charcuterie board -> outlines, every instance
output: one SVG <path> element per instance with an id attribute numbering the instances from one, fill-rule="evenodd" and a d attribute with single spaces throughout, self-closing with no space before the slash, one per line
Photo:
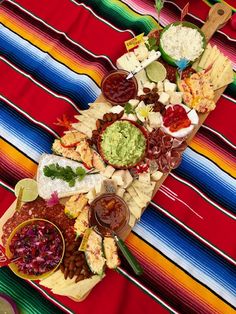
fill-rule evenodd
<path id="1" fill-rule="evenodd" d="M 221 4 L 215 4 L 211 9 L 207 20 L 203 26 L 201 31 L 205 34 L 206 42 L 210 42 L 209 41 L 217 29 L 221 27 L 227 22 L 231 15 L 231 10 L 227 5 Z M 139 188 L 143 186 L 148 186 L 145 181 L 138 181 L 138 179 L 131 179 L 130 182 L 135 181 L 136 185 L 128 192 L 128 199 L 125 199 L 126 202 L 131 205 L 131 200 L 134 195 L 133 193 L 137 193 L 138 199 L 140 195 L 145 197 L 145 202 L 143 203 L 139 198 L 138 206 L 139 204 L 142 210 L 140 215 L 135 215 L 133 211 L 131 211 L 134 217 L 134 221 L 131 225 L 127 224 L 122 228 L 119 235 L 124 241 L 131 231 L 133 226 L 135 225 L 135 221 L 139 219 L 142 213 L 145 209 L 148 203 L 147 198 L 149 194 L 141 193 Z M 76 162 L 72 160 L 69 166 L 72 170 L 72 174 L 76 177 L 83 177 L 82 181 L 86 175 L 87 181 L 87 186 L 91 186 L 91 190 L 95 188 L 96 183 L 93 182 L 93 180 L 101 180 L 100 175 L 98 172 L 93 173 L 93 172 L 88 171 L 84 168 L 75 168 L 75 170 L 73 173 L 73 168 Z M 68 209 L 67 216 L 71 218 L 78 218 L 78 215 L 73 217 L 74 213 L 71 209 L 72 203 L 77 200 L 72 200 L 68 197 L 73 195 L 77 192 L 76 187 L 75 180 L 76 179 L 72 178 L 69 183 L 71 188 L 75 186 L 74 190 L 72 188 L 69 194 L 65 195 L 61 192 L 59 187 L 58 192 L 61 204 L 65 204 Z M 207 117 L 209 113 L 208 111 L 204 113 L 202 112 L 198 112 L 198 122 L 193 128 L 186 138 L 187 145 L 192 139 Z M 0 227 L 0 239 L 3 235 L 3 227 L 8 220 L 12 217 L 15 211 L 17 201 L 14 201 L 12 204 L 1 218 Z M 152 184 L 153 188 L 151 192 L 152 197 L 156 193 L 164 181 L 167 177 L 169 172 L 164 170 L 162 176 L 158 180 L 154 180 L 156 184 Z M 88 287 L 80 294 L 76 297 L 74 294 L 70 295 L 71 291 L 67 286 L 65 295 L 70 297 L 76 300 L 80 301 L 88 294 L 90 290 Z M 216 88 L 214 91 L 214 97 L 210 100 L 215 103 L 216 103 L 221 96 L 227 86 L 227 82 L 225 85 L 221 83 L 220 88 Z M 93 265 L 89 265 L 91 272 L 101 277 L 93 276 L 93 280 L 92 287 L 101 280 L 102 276 L 99 270 L 95 269 Z M 55 171 L 59 169 L 52 169 L 46 162 L 47 157 L 44 156 L 40 163 L 39 168 L 45 169 L 46 166 L 48 173 L 53 170 Z M 45 199 L 50 198 L 46 196 L 49 194 L 49 186 L 46 185 L 49 179 L 45 180 L 45 177 L 42 185 L 40 186 L 45 186 L 41 190 L 41 195 L 46 195 Z M 100 104 L 106 104 L 107 101 L 102 94 L 91 107 L 94 108 Z M 90 187 L 88 190 L 84 187 L 80 187 L 80 205 L 84 200 L 82 195 L 86 193 L 86 198 L 90 191 Z M 87 146 L 82 148 L 80 147 L 76 153 L 79 152 L 81 158 L 84 153 L 83 148 L 86 152 L 85 156 L 87 159 L 89 149 Z M 125 186 L 124 189 L 121 184 L 117 183 L 118 186 L 122 186 L 122 188 L 118 188 L 124 190 L 122 193 L 126 193 L 126 188 L 128 188 L 130 183 Z M 90 253 L 86 251 L 86 256 L 88 265 L 93 257 L 88 257 Z M 77 234 L 78 238 L 82 234 L 86 234 L 85 230 L 81 231 L 79 228 L 79 232 L 77 229 Z M 42 284 L 50 288 L 50 280 L 42 282 Z M 43 179 L 38 169 L 37 182 Z M 52 290 L 52 292 L 64 295 L 63 294 L 63 290 Z M 134 131 L 135 129 L 136 122 L 128 125 L 129 128 L 133 128 Z M 108 128 L 113 124 L 109 123 L 106 125 L 106 129 L 103 129 L 104 135 Z M 86 245 L 90 241 L 91 233 L 87 234 L 87 240 Z M 140 134 L 138 126 L 136 128 L 136 132 L 139 133 L 138 136 L 145 136 L 142 134 Z M 123 174 L 128 171 L 125 167 L 123 169 L 122 167 L 117 169 L 122 169 Z M 83 280 L 89 280 L 89 278 L 82 273 Z M 73 274 L 71 278 L 66 280 L 71 281 L 71 286 L 77 283 L 72 282 Z M 67 264 L 63 264 L 62 267 L 65 275 L 65 268 L 67 268 Z M 180 79 L 180 87 L 184 85 L 185 81 Z M 55 163 L 59 162 L 61 157 L 55 157 Z M 54 279 L 61 283 L 61 278 L 60 276 Z M 182 112 L 186 115 L 185 109 L 178 108 Z M 83 206 L 83 210 L 87 205 L 87 199 Z M 92 157 L 94 161 L 94 155 L 94 153 L 96 157 L 98 153 L 94 152 Z M 203 68 L 203 72 L 209 71 L 209 69 Z M 101 166 L 101 162 L 96 160 L 100 168 Z M 210 49 L 214 49 L 210 46 L 208 46 L 208 54 Z M 101 241 L 95 235 L 96 241 Z M 167 81 L 166 85 L 171 85 L 171 83 Z M 137 204 L 134 205 L 135 209 L 138 209 Z M 66 149 L 71 146 L 62 146 Z M 126 119 L 121 122 L 125 124 Z M 110 175 L 108 182 L 112 178 Z M 103 262 L 103 257 L 101 257 L 101 262 Z M 114 262 L 111 257 L 110 262 Z M 107 260 L 109 259 L 108 255 L 106 255 Z M 80 260 L 76 261 L 79 265 Z M 194 107 L 189 111 L 193 110 L 194 112 Z M 94 178 L 90 180 L 88 177 Z M 121 179 L 117 177 L 118 181 Z M 116 122 L 121 120 L 115 120 Z M 71 260 L 72 263 L 75 260 Z M 60 167 L 63 168 L 61 165 L 60 163 Z M 102 171 L 105 172 L 104 168 Z M 77 278 L 82 275 L 80 274 Z M 87 117 L 89 120 L 89 115 Z M 98 149 L 98 150 L 100 154 L 100 150 Z M 64 155 L 60 153 L 59 155 Z M 51 176 L 49 174 L 47 177 Z M 57 274 L 60 272 L 58 270 Z M 121 198 L 124 195 L 122 194 Z M 142 205 L 145 203 L 145 206 Z M 80 215 L 83 212 L 81 211 Z M 73 248 L 72 252 L 75 249 Z M 185 108 L 184 106 L 181 108 Z M 105 121 L 107 122 L 111 120 Z M 139 192 L 142 194 L 138 194 Z M 120 204 L 116 204 L 117 206 Z M 183 93 L 184 95 L 184 88 Z M 116 171 L 115 169 L 112 170 Z M 111 201 L 115 202 L 114 200 Z M 63 156 L 66 157 L 68 156 Z M 108 165 L 109 167 L 109 162 Z M 69 252 L 70 254 L 70 249 Z M 151 201 L 151 197 L 150 198 Z"/>

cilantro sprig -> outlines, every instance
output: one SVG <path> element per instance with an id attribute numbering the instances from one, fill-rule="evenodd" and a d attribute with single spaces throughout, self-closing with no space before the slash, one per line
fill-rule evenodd
<path id="1" fill-rule="evenodd" d="M 135 111 L 131 104 L 130 103 L 126 103 L 124 107 L 124 112 L 127 114 L 134 114 L 135 112 Z"/>
<path id="2" fill-rule="evenodd" d="M 61 166 L 57 163 L 53 164 L 51 164 L 44 167 L 43 170 L 44 174 L 46 177 L 50 177 L 53 180 L 57 178 L 62 180 L 68 182 L 69 186 L 72 187 L 75 185 L 76 180 L 80 180 L 79 181 L 83 180 L 87 173 L 86 172 L 84 168 L 80 167 L 78 167 L 74 170 L 69 166 L 63 167 Z"/>
<path id="3" fill-rule="evenodd" d="M 158 47 L 156 40 L 157 39 L 153 37 L 149 37 L 147 43 L 146 41 L 145 45 L 149 51 L 153 50 L 157 51 Z"/>

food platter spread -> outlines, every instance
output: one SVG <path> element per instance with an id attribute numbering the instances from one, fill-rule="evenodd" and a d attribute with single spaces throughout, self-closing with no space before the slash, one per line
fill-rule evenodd
<path id="1" fill-rule="evenodd" d="M 207 43 L 215 29 L 202 32 L 195 25 L 185 22 L 178 22 L 168 26 L 162 31 L 154 30 L 133 49 L 117 59 L 117 70 L 104 77 L 102 84 L 102 94 L 96 102 L 89 104 L 89 109 L 80 111 L 70 129 L 66 130 L 61 138 L 55 139 L 52 145 L 52 154 L 43 154 L 40 158 L 35 181 L 31 179 L 21 180 L 17 185 L 15 191 L 18 198 L 2 218 L 1 235 L 8 257 L 17 260 L 9 265 L 15 273 L 24 278 L 39 279 L 41 285 L 50 289 L 55 294 L 67 296 L 80 302 L 98 282 L 105 276 L 106 268 L 115 269 L 120 265 L 119 251 L 117 247 L 118 236 L 125 239 L 170 171 L 181 164 L 181 157 L 189 142 L 210 112 L 216 108 L 216 102 L 225 88 L 233 79 L 232 66 L 229 59 L 220 52 L 218 48 Z M 191 45 L 186 41 L 191 37 Z"/>

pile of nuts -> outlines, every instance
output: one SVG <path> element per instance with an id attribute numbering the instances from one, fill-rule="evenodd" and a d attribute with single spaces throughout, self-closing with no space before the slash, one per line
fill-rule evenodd
<path id="1" fill-rule="evenodd" d="M 64 273 L 64 277 L 65 279 L 69 278 L 71 279 L 75 277 L 75 281 L 76 283 L 84 279 L 88 278 L 92 276 L 92 273 L 87 265 L 85 258 L 84 252 L 78 250 L 81 242 L 81 239 L 77 239 L 79 240 L 69 242 L 65 240 L 65 254 L 61 265 L 60 266 L 60 270 Z"/>
<path id="2" fill-rule="evenodd" d="M 117 120 L 121 119 L 124 113 L 124 111 L 121 111 L 119 114 L 115 113 L 108 113 L 104 114 L 103 119 L 98 119 L 96 122 L 96 130 L 93 130 L 92 134 L 91 143 L 97 145 L 98 140 L 99 136 L 100 135 L 103 128 L 106 124 L 114 122 Z"/>

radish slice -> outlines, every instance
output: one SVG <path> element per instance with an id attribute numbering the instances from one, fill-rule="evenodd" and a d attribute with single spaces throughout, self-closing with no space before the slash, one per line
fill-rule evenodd
<path id="1" fill-rule="evenodd" d="M 0 305 L 1 313 L 8 314 L 19 314 L 19 312 L 16 305 L 12 299 L 8 296 L 4 294 L 0 294 Z"/>

